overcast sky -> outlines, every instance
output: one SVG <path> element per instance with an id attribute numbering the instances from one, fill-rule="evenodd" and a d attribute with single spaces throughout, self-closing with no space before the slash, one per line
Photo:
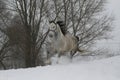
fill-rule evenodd
<path id="1" fill-rule="evenodd" d="M 114 25 L 113 23 L 113 29 L 112 33 L 111 33 L 113 37 L 111 37 L 113 38 L 109 40 L 105 40 L 99 41 L 98 47 L 99 46 L 101 48 L 105 47 L 110 49 L 110 51 L 116 51 L 120 50 L 120 0 L 108 0 L 108 2 L 106 6 L 106 11 L 107 9 L 108 14 L 113 14 L 111 15 L 115 17 Z"/>
<path id="2" fill-rule="evenodd" d="M 120 34 L 120 25 L 119 27 L 120 23 L 120 0 L 107 0 L 109 1 L 108 5 L 109 4 L 108 6 L 110 11 L 115 17 L 115 21 L 114 25 L 115 23 L 115 27 L 116 29 L 115 28 L 117 35 Z M 120 38 L 119 36 L 119 40 L 120 42 Z"/>

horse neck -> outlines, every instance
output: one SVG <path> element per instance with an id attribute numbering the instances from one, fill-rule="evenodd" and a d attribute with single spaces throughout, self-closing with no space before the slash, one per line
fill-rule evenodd
<path id="1" fill-rule="evenodd" d="M 61 30 L 59 26 L 57 24 L 57 28 L 58 36 L 62 38 L 63 36 L 64 38 L 64 35 Z"/>

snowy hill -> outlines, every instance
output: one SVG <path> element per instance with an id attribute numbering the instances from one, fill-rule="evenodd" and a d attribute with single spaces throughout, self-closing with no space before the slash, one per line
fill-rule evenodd
<path id="1" fill-rule="evenodd" d="M 106 59 L 99 60 L 86 62 L 80 62 L 68 64 L 60 65 L 48 66 L 44 67 L 40 67 L 25 69 L 9 70 L 4 71 L 0 71 L 0 80 L 120 80 L 120 56 L 116 56 L 118 57 L 114 57 Z"/>

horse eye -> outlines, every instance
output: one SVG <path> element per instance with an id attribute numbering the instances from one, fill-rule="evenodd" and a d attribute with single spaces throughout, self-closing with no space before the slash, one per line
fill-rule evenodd
<path id="1" fill-rule="evenodd" d="M 56 28 L 56 26 L 53 26 L 54 31 Z"/>

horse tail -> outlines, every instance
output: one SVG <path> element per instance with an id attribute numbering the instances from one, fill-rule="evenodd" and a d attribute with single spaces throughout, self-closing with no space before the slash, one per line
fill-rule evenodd
<path id="1" fill-rule="evenodd" d="M 77 51 L 82 53 L 85 52 L 85 51 L 78 48 L 77 47 Z"/>

